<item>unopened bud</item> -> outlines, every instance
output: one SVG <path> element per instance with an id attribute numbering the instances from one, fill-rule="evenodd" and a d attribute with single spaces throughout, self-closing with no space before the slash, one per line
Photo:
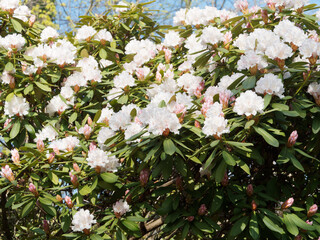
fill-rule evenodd
<path id="1" fill-rule="evenodd" d="M 228 182 L 229 180 L 227 172 L 225 172 L 224 176 L 221 182 L 222 186 L 224 186 L 224 187 L 228 185 Z"/>
<path id="2" fill-rule="evenodd" d="M 315 204 L 313 204 L 308 211 L 307 216 L 309 218 L 316 214 L 318 209 L 318 206 Z"/>
<path id="3" fill-rule="evenodd" d="M 37 190 L 34 184 L 32 183 L 30 183 L 29 186 L 29 191 L 36 197 L 39 195 Z"/>
<path id="4" fill-rule="evenodd" d="M 257 207 L 257 205 L 255 201 L 253 200 L 252 199 L 251 206 L 252 210 L 255 211 L 256 211 Z"/>
<path id="5" fill-rule="evenodd" d="M 90 236 L 90 229 L 83 229 L 84 234 L 88 236 L 89 234 Z"/>
<path id="6" fill-rule="evenodd" d="M 162 135 L 165 137 L 167 137 L 169 135 L 170 131 L 170 130 L 171 129 L 167 128 L 164 130 Z"/>
<path id="7" fill-rule="evenodd" d="M 53 152 L 51 152 L 48 157 L 47 160 L 48 158 L 48 162 L 50 165 L 53 161 L 55 157 L 55 153 Z"/>
<path id="8" fill-rule="evenodd" d="M 81 171 L 80 168 L 77 163 L 73 163 L 73 168 L 76 172 L 80 172 Z"/>
<path id="9" fill-rule="evenodd" d="M 287 208 L 291 207 L 294 201 L 294 199 L 292 198 L 290 198 L 284 202 L 281 206 L 281 209 L 287 209 Z"/>
<path id="10" fill-rule="evenodd" d="M 195 120 L 194 126 L 197 128 L 201 129 L 201 125 L 200 125 L 199 121 Z"/>
<path id="11" fill-rule="evenodd" d="M 253 195 L 253 185 L 251 184 L 250 183 L 247 187 L 246 192 L 249 197 Z"/>
<path id="12" fill-rule="evenodd" d="M 29 19 L 29 23 L 28 21 L 30 27 L 32 27 L 36 20 L 36 16 L 35 15 L 31 15 Z"/>
<path id="13" fill-rule="evenodd" d="M 56 200 L 60 202 L 62 202 L 63 198 L 58 194 L 57 196 L 56 194 Z"/>
<path id="14" fill-rule="evenodd" d="M 87 125 L 92 125 L 93 121 L 92 121 L 91 117 L 88 117 L 87 123 L 89 124 Z"/>
<path id="15" fill-rule="evenodd" d="M 191 222 L 194 220 L 194 216 L 188 216 L 187 219 L 190 223 Z"/>
<path id="16" fill-rule="evenodd" d="M 287 146 L 290 147 L 291 147 L 295 144 L 298 137 L 298 135 L 297 131 L 293 131 L 290 135 L 288 139 Z"/>
<path id="17" fill-rule="evenodd" d="M 5 166 L 1 168 L 1 170 L 0 175 L 5 178 L 9 180 L 11 182 L 15 180 L 15 178 L 11 169 L 9 166 L 10 165 L 5 165 Z"/>
<path id="18" fill-rule="evenodd" d="M 11 150 L 11 156 L 12 154 L 11 158 L 14 163 L 14 164 L 19 165 L 20 165 L 20 156 L 18 151 L 15 147 L 15 149 Z"/>
<path id="19" fill-rule="evenodd" d="M 202 204 L 198 210 L 198 215 L 202 216 L 206 214 L 207 212 L 207 208 L 205 204 Z"/>
<path id="20" fill-rule="evenodd" d="M 91 142 L 89 146 L 89 151 L 94 151 L 97 147 L 96 143 L 95 142 Z"/>
<path id="21" fill-rule="evenodd" d="M 266 10 L 261 10 L 261 14 L 263 22 L 266 24 L 268 23 L 268 11 Z"/>
<path id="22" fill-rule="evenodd" d="M 43 226 L 44 232 L 48 235 L 50 235 L 50 229 L 49 224 L 47 220 L 43 220 Z"/>
<path id="23" fill-rule="evenodd" d="M 147 185 L 149 179 L 149 175 L 150 173 L 149 169 L 143 169 L 142 171 L 141 169 L 139 180 L 140 178 L 140 182 L 143 187 Z"/>
<path id="24" fill-rule="evenodd" d="M 71 178 L 71 183 L 72 183 L 74 187 L 78 187 L 79 184 L 77 176 L 72 173 L 72 172 L 73 171 L 69 172 L 70 180 Z"/>
<path id="25" fill-rule="evenodd" d="M 38 151 L 43 152 L 45 147 L 44 142 L 40 139 L 38 139 L 37 143 L 37 147 Z"/>
<path id="26" fill-rule="evenodd" d="M 71 198 L 68 196 L 66 196 L 65 199 L 65 201 L 67 205 L 70 209 L 74 206 L 73 205 Z"/>

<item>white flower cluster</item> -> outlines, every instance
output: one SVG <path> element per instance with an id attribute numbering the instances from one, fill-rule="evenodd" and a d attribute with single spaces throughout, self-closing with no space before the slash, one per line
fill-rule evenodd
<path id="1" fill-rule="evenodd" d="M 250 90 L 246 90 L 248 91 L 241 93 L 239 97 L 237 98 L 236 99 L 235 104 L 233 110 L 235 112 L 239 115 L 244 115 L 248 117 L 256 115 L 258 112 L 262 114 L 264 106 L 264 101 L 262 97 L 259 96 L 254 92 Z"/>
<path id="2" fill-rule="evenodd" d="M 227 119 L 224 118 L 224 114 L 222 110 L 222 105 L 216 102 L 212 105 L 209 108 L 206 113 L 206 118 L 204 122 L 204 126 L 202 130 L 205 135 L 208 136 L 214 136 L 219 138 L 223 134 L 228 133 L 230 132 Z"/>
<path id="3" fill-rule="evenodd" d="M 19 96 L 15 96 L 15 94 L 11 99 L 5 102 L 4 111 L 5 115 L 7 115 L 10 117 L 17 115 L 15 116 L 20 116 L 20 117 L 28 114 L 30 106 L 29 105 L 25 98 Z"/>
<path id="4" fill-rule="evenodd" d="M 15 34 L 10 34 L 5 37 L 0 39 L 0 46 L 5 49 L 9 51 L 9 52 L 14 51 L 18 51 L 22 49 L 22 48 L 26 43 L 26 41 L 24 37 L 20 34 L 13 33 Z"/>
<path id="5" fill-rule="evenodd" d="M 42 130 L 37 133 L 36 134 L 36 139 L 35 137 L 34 142 L 37 142 L 39 140 L 45 141 L 43 140 L 53 141 L 58 135 L 57 131 L 50 125 L 46 125 L 48 126 L 45 126 Z"/>
<path id="6" fill-rule="evenodd" d="M 114 213 L 115 213 L 121 216 L 125 214 L 125 213 L 130 211 L 130 207 L 129 205 L 126 201 L 121 199 L 122 200 L 117 201 L 113 206 L 113 209 Z"/>
<path id="7" fill-rule="evenodd" d="M 61 139 L 52 141 L 49 146 L 48 148 L 55 149 L 57 149 L 61 151 L 71 151 L 76 147 L 78 147 L 80 142 L 78 138 L 73 136 L 68 136 L 68 137 Z"/>
<path id="8" fill-rule="evenodd" d="M 71 227 L 73 231 L 81 231 L 86 230 L 84 229 L 90 230 L 91 226 L 96 223 L 96 220 L 94 220 L 94 216 L 91 214 L 90 214 L 89 210 L 80 209 L 79 211 L 78 211 L 74 214 Z"/>
<path id="9" fill-rule="evenodd" d="M 213 22 L 215 18 L 220 18 L 222 22 L 237 16 L 235 12 L 224 10 L 218 10 L 218 9 L 214 7 L 207 6 L 203 9 L 199 9 L 201 8 L 196 7 L 189 9 L 181 9 L 177 11 L 173 19 L 173 23 L 176 25 L 207 25 L 211 22 Z"/>
<path id="10" fill-rule="evenodd" d="M 119 160 L 114 156 L 112 156 L 104 151 L 98 148 L 96 148 L 88 152 L 88 156 L 86 160 L 87 160 L 89 166 L 96 169 L 97 168 L 98 168 L 100 172 L 108 172 L 106 171 L 116 172 L 118 167 L 120 166 Z"/>
<path id="11" fill-rule="evenodd" d="M 283 96 L 284 90 L 284 86 L 281 79 L 277 76 L 271 73 L 267 73 L 269 74 L 266 74 L 261 78 L 257 81 L 255 89 L 256 92 L 262 94 L 269 94 L 278 96 L 280 98 L 285 97 Z"/>

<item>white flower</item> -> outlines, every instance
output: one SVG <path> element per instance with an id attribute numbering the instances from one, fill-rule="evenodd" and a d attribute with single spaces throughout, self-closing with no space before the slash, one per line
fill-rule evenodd
<path id="1" fill-rule="evenodd" d="M 99 132 L 97 137 L 97 141 L 100 147 L 103 148 L 104 146 L 105 141 L 110 138 L 114 136 L 116 133 L 114 131 L 107 127 L 102 127 L 104 128 L 101 128 Z"/>
<path id="2" fill-rule="evenodd" d="M 180 45 L 182 41 L 182 37 L 181 39 L 180 36 L 178 32 L 172 30 L 170 31 L 166 34 L 165 33 L 165 38 L 163 44 L 164 46 L 169 47 L 174 47 Z"/>
<path id="3" fill-rule="evenodd" d="M 7 50 L 12 51 L 13 49 L 20 50 L 21 50 L 24 45 L 26 44 L 26 39 L 25 41 L 24 37 L 20 34 L 13 33 L 15 34 L 10 34 L 5 37 L 1 39 L 0 44 L 1 46 Z"/>
<path id="4" fill-rule="evenodd" d="M 120 6 L 122 6 L 114 9 L 114 10 L 119 13 L 122 12 L 123 12 L 128 10 L 128 7 L 127 3 L 126 3 L 122 1 L 121 1 L 116 5 Z"/>
<path id="5" fill-rule="evenodd" d="M 222 110 L 223 108 L 222 104 L 221 104 L 217 102 L 213 103 L 215 104 L 210 105 L 206 113 L 206 117 L 209 118 L 220 117 L 224 117 L 224 114 Z"/>
<path id="6" fill-rule="evenodd" d="M 283 43 L 279 42 L 280 43 L 275 43 L 269 47 L 267 49 L 265 53 L 269 58 L 274 59 L 278 58 L 279 59 L 283 60 L 287 59 L 287 58 L 292 56 L 293 52 L 292 53 L 292 48 L 287 45 Z"/>
<path id="7" fill-rule="evenodd" d="M 40 39 L 41 42 L 46 42 L 51 39 L 51 40 L 55 39 L 59 37 L 59 33 L 53 28 L 49 26 L 47 27 L 41 32 Z"/>
<path id="8" fill-rule="evenodd" d="M 300 47 L 303 42 L 303 41 L 307 39 L 307 35 L 305 34 L 303 30 L 298 27 L 295 26 L 294 23 L 289 20 L 285 19 L 287 20 L 280 21 L 278 25 L 274 28 L 274 32 L 280 36 L 281 37 L 282 37 L 285 42 L 292 43 L 297 46 Z"/>
<path id="9" fill-rule="evenodd" d="M 173 18 L 173 24 L 176 25 L 183 25 L 185 23 L 186 19 L 186 15 L 187 9 L 183 8 L 178 11 L 176 11 L 175 16 Z"/>
<path id="10" fill-rule="evenodd" d="M 181 125 L 178 118 L 176 114 L 172 113 L 166 108 L 160 108 L 156 106 L 152 105 L 148 105 L 146 108 L 142 109 L 141 113 L 139 116 L 140 121 L 144 124 L 149 126 L 148 127 L 148 131 L 153 134 L 156 135 L 161 135 L 166 131 L 168 130 L 173 133 L 178 134 L 181 127 Z"/>
<path id="11" fill-rule="evenodd" d="M 125 134 L 125 138 L 126 140 L 139 133 L 143 130 L 143 127 L 138 123 L 134 122 L 130 124 L 126 127 Z"/>
<path id="12" fill-rule="evenodd" d="M 112 61 L 104 59 L 101 59 L 100 62 L 101 67 L 104 68 L 105 68 L 115 63 L 112 62 Z"/>
<path id="13" fill-rule="evenodd" d="M 264 58 L 260 55 L 253 51 L 249 51 L 245 53 L 247 54 L 241 56 L 237 64 L 238 66 L 238 68 L 237 68 L 239 71 L 256 67 L 256 65 L 259 70 L 268 66 L 268 64 Z"/>
<path id="14" fill-rule="evenodd" d="M 126 201 L 121 199 L 122 200 L 117 201 L 113 206 L 113 209 L 114 213 L 119 214 L 121 216 L 125 214 L 125 213 L 130 211 L 130 207 Z"/>
<path id="15" fill-rule="evenodd" d="M 189 73 L 185 73 L 187 74 L 184 74 L 177 79 L 177 84 L 179 87 L 183 87 L 188 93 L 190 95 L 194 95 L 197 89 L 200 85 L 202 81 L 202 77 L 198 76 L 195 76 Z"/>
<path id="16" fill-rule="evenodd" d="M 25 98 L 17 96 L 13 96 L 10 100 L 5 102 L 4 111 L 5 115 L 7 115 L 10 117 L 16 115 L 20 116 L 27 115 L 29 111 L 29 103 L 25 101 L 27 100 Z"/>
<path id="17" fill-rule="evenodd" d="M 10 82 L 14 82 L 15 79 L 13 75 L 11 75 L 15 73 L 15 70 L 9 72 L 9 71 L 4 70 L 2 74 L 1 79 L 4 84 L 10 84 Z"/>
<path id="18" fill-rule="evenodd" d="M 205 44 L 210 44 L 214 45 L 224 40 L 224 36 L 220 31 L 218 28 L 210 26 L 207 27 L 202 30 L 201 41 Z"/>
<path id="19" fill-rule="evenodd" d="M 23 21 L 26 22 L 28 21 L 28 17 L 31 15 L 31 11 L 30 10 L 26 5 L 22 5 L 15 9 L 13 16 L 14 17 Z"/>
<path id="20" fill-rule="evenodd" d="M 59 39 L 52 47 L 52 52 L 51 59 L 53 59 L 53 63 L 55 63 L 58 65 L 62 66 L 66 64 L 74 64 L 77 52 L 77 48 L 68 41 L 64 39 Z"/>
<path id="21" fill-rule="evenodd" d="M 75 86 L 79 86 L 79 87 L 83 86 L 87 86 L 87 81 L 83 74 L 80 72 L 74 72 L 73 74 L 68 77 L 65 83 L 65 86 L 70 87 Z"/>
<path id="22" fill-rule="evenodd" d="M 218 87 L 219 87 L 226 90 L 233 82 L 243 76 L 243 74 L 241 73 L 236 73 L 229 76 L 224 76 L 221 78 L 219 84 L 218 82 Z"/>
<path id="23" fill-rule="evenodd" d="M 94 28 L 90 26 L 85 25 L 83 26 L 79 29 L 78 28 L 77 33 L 75 37 L 78 41 L 86 41 L 91 39 L 97 32 Z"/>
<path id="24" fill-rule="evenodd" d="M 244 114 L 247 116 L 255 115 L 259 112 L 262 113 L 263 111 L 264 106 L 264 102 L 263 98 L 259 96 L 254 92 L 250 90 L 247 91 L 242 93 L 241 93 L 239 97 L 236 99 L 235 104 L 233 111 L 237 113 L 238 115 L 242 115 Z"/>
<path id="25" fill-rule="evenodd" d="M 104 122 L 108 122 L 110 118 L 114 112 L 108 105 L 107 107 L 106 107 L 101 110 L 101 114 L 100 117 L 97 122 L 100 123 Z"/>
<path id="26" fill-rule="evenodd" d="M 135 54 L 133 62 L 129 63 L 131 67 L 125 66 L 129 64 L 128 63 L 124 64 L 124 69 L 125 67 L 126 71 L 133 72 L 135 68 L 140 66 L 144 63 L 147 62 L 154 57 L 157 52 L 157 47 L 154 43 L 147 39 L 148 40 L 141 40 L 139 41 L 135 39 L 133 39 L 126 45 L 125 49 L 125 53 L 128 54 Z M 128 70 L 130 67 L 131 71 Z"/>
<path id="27" fill-rule="evenodd" d="M 77 137 L 69 136 L 68 137 L 61 139 L 52 141 L 49 146 L 48 148 L 56 149 L 54 148 L 56 148 L 62 151 L 72 151 L 75 147 L 79 146 L 80 141 L 79 140 Z"/>
<path id="28" fill-rule="evenodd" d="M 312 82 L 309 86 L 307 92 L 313 96 L 318 102 L 320 98 L 320 83 L 314 82 Z"/>
<path id="29" fill-rule="evenodd" d="M 116 88 L 120 88 L 124 89 L 127 86 L 131 87 L 136 85 L 135 82 L 135 80 L 132 75 L 125 71 L 122 72 L 114 78 L 113 83 L 114 81 L 114 87 Z"/>
<path id="30" fill-rule="evenodd" d="M 277 76 L 271 73 L 267 73 L 269 74 L 265 74 L 264 77 L 261 78 L 257 81 L 255 89 L 256 92 L 262 94 L 268 94 L 275 95 L 281 98 L 283 97 L 284 90 L 284 86 L 281 79 Z"/>
<path id="31" fill-rule="evenodd" d="M 115 172 L 117 171 L 117 169 L 120 165 L 119 160 L 114 156 L 108 156 L 111 154 L 108 154 L 104 151 L 98 148 L 95 148 L 95 149 L 88 152 L 88 156 L 86 160 L 87 160 L 89 166 L 93 168 L 97 168 L 102 172 L 110 171 Z"/>
<path id="32" fill-rule="evenodd" d="M 216 136 L 220 137 L 222 134 L 231 132 L 230 131 L 228 125 L 227 127 L 228 121 L 224 117 L 216 116 L 212 117 L 207 117 L 204 122 L 204 126 L 202 129 L 203 133 L 207 136 Z"/>
<path id="33" fill-rule="evenodd" d="M 132 117 L 131 118 L 131 113 L 135 108 L 135 110 L 137 113 L 141 110 L 134 104 L 128 104 L 130 105 L 125 106 L 127 105 L 122 106 L 121 110 L 115 113 L 110 117 L 109 121 L 109 125 L 112 130 L 116 131 L 120 129 L 125 129 L 128 124 L 130 124 Z"/>
<path id="34" fill-rule="evenodd" d="M 19 0 L 1 0 L 0 3 L 0 8 L 6 11 L 11 10 L 13 10 L 19 7 Z"/>
<path id="35" fill-rule="evenodd" d="M 318 55 L 320 46 L 319 42 L 314 41 L 316 40 L 310 39 L 306 39 L 299 48 L 301 55 L 305 58 L 309 58 L 313 56 L 314 55 Z"/>
<path id="36" fill-rule="evenodd" d="M 102 77 L 101 72 L 98 67 L 99 67 L 98 63 L 93 56 L 89 56 L 89 57 L 81 59 L 78 63 L 76 67 L 80 67 L 82 69 L 81 73 L 87 81 L 93 80 L 93 81 L 97 82 L 101 82 Z"/>
<path id="37" fill-rule="evenodd" d="M 45 112 L 49 114 L 51 116 L 53 116 L 54 113 L 57 112 L 60 114 L 66 110 L 68 108 L 69 108 L 68 104 L 72 104 L 71 105 L 74 103 L 74 99 L 72 98 L 71 100 L 67 101 L 67 104 L 63 101 L 59 95 L 57 95 L 52 98 L 46 108 L 45 107 Z"/>
<path id="38" fill-rule="evenodd" d="M 58 135 L 58 134 L 54 128 L 50 125 L 46 125 L 48 126 L 45 126 L 42 130 L 37 133 L 36 134 L 36 139 L 35 137 L 34 142 L 37 142 L 39 140 L 45 141 L 43 140 L 53 141 Z"/>
<path id="39" fill-rule="evenodd" d="M 64 98 L 69 100 L 72 99 L 74 92 L 72 88 L 68 86 L 65 86 L 61 88 L 61 92 L 60 93 L 63 98 L 64 96 Z"/>
<path id="40" fill-rule="evenodd" d="M 103 41 L 110 42 L 114 39 L 113 38 L 110 32 L 105 29 L 100 30 L 94 37 L 94 40 L 100 41 L 103 42 Z"/>
<path id="41" fill-rule="evenodd" d="M 73 217 L 72 223 L 72 227 L 71 227 L 73 231 L 82 231 L 85 229 L 90 229 L 92 225 L 96 223 L 96 220 L 94 220 L 94 216 L 91 214 L 90 214 L 89 210 L 80 209 L 78 212 L 77 211 Z"/>

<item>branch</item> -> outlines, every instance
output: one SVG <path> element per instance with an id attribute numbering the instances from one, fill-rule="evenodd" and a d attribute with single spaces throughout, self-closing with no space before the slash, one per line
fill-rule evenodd
<path id="1" fill-rule="evenodd" d="M 4 232 L 4 236 L 5 236 L 7 240 L 12 240 L 12 234 L 11 234 L 9 225 L 7 217 L 7 210 L 5 206 L 6 204 L 6 195 L 7 191 L 4 191 L 1 195 L 1 202 L 2 220 L 2 231 Z"/>

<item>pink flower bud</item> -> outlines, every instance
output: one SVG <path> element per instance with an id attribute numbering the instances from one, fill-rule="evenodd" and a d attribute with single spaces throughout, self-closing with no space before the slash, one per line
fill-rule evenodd
<path id="1" fill-rule="evenodd" d="M 44 232 L 48 235 L 50 235 L 50 229 L 49 224 L 47 220 L 43 220 L 43 226 Z"/>
<path id="2" fill-rule="evenodd" d="M 67 205 L 70 209 L 74 206 L 73 205 L 71 198 L 69 196 L 65 196 L 65 201 Z"/>
<path id="3" fill-rule="evenodd" d="M 237 0 L 234 5 L 235 8 L 245 14 L 249 13 L 248 12 L 248 4 L 247 0 Z"/>
<path id="4" fill-rule="evenodd" d="M 160 72 L 158 70 L 156 73 L 156 81 L 160 83 L 162 79 L 162 76 Z"/>
<path id="5" fill-rule="evenodd" d="M 149 175 L 150 173 L 149 169 L 143 169 L 142 171 L 141 169 L 139 180 L 140 178 L 140 182 L 143 187 L 147 185 L 149 179 Z"/>
<path id="6" fill-rule="evenodd" d="M 143 68 L 139 68 L 137 69 L 136 70 L 136 74 L 139 80 L 143 81 L 145 77 L 144 73 L 144 69 Z"/>
<path id="7" fill-rule="evenodd" d="M 29 19 L 29 23 L 28 21 L 30 27 L 32 27 L 36 20 L 36 16 L 35 15 L 31 15 Z"/>
<path id="8" fill-rule="evenodd" d="M 72 173 L 72 172 L 73 171 L 69 172 L 70 180 L 71 178 L 71 183 L 72 183 L 74 187 L 78 187 L 79 184 L 77 176 Z"/>
<path id="9" fill-rule="evenodd" d="M 8 166 L 10 165 L 5 165 L 5 167 L 2 167 L 1 172 L 0 171 L 1 176 L 7 179 L 11 182 L 15 180 L 13 173 L 10 167 Z"/>
<path id="10" fill-rule="evenodd" d="M 288 139 L 287 146 L 290 147 L 291 147 L 295 144 L 298 137 L 297 131 L 293 131 L 290 135 Z"/>
<path id="11" fill-rule="evenodd" d="M 87 124 L 91 126 L 93 122 L 91 118 L 92 117 L 88 117 L 87 123 L 89 123 Z"/>
<path id="12" fill-rule="evenodd" d="M 313 225 L 313 221 L 306 220 L 306 223 L 310 225 Z"/>
<path id="13" fill-rule="evenodd" d="M 168 63 L 169 65 L 172 55 L 172 51 L 169 49 L 165 48 L 164 51 L 165 55 L 165 59 L 166 63 Z"/>
<path id="14" fill-rule="evenodd" d="M 232 41 L 232 33 L 233 32 L 229 31 L 225 33 L 224 36 L 224 45 L 226 45 Z"/>
<path id="15" fill-rule="evenodd" d="M 76 172 L 80 172 L 81 171 L 80 168 L 77 163 L 73 163 L 73 168 Z"/>
<path id="16" fill-rule="evenodd" d="M 194 216 L 188 216 L 187 219 L 190 223 L 191 222 L 194 220 Z"/>
<path id="17" fill-rule="evenodd" d="M 4 124 L 4 128 L 6 128 L 12 120 L 12 118 L 11 120 L 10 118 L 6 120 Z M 7 129 L 8 132 L 10 129 Z"/>
<path id="18" fill-rule="evenodd" d="M 292 198 L 290 198 L 284 202 L 281 206 L 281 209 L 287 209 L 287 208 L 291 207 L 294 201 L 294 199 Z"/>
<path id="19" fill-rule="evenodd" d="M 53 150 L 55 154 L 59 155 L 60 153 L 59 148 L 55 146 L 54 148 L 53 146 Z"/>
<path id="20" fill-rule="evenodd" d="M 19 165 L 20 165 L 20 156 L 18 151 L 15 147 L 15 149 L 11 150 L 11 154 L 12 154 L 11 158 L 14 163 L 14 164 Z"/>
<path id="21" fill-rule="evenodd" d="M 197 128 L 201 129 L 201 127 L 200 123 L 196 120 L 195 121 L 194 126 Z"/>
<path id="22" fill-rule="evenodd" d="M 222 186 L 224 186 L 224 187 L 228 185 L 228 182 L 229 180 L 227 172 L 225 172 L 225 174 L 221 182 Z"/>
<path id="23" fill-rule="evenodd" d="M 318 210 L 318 206 L 315 204 L 313 204 L 309 209 L 307 215 L 308 219 L 309 218 L 316 214 L 317 210 Z"/>
<path id="24" fill-rule="evenodd" d="M 253 200 L 252 199 L 251 206 L 252 210 L 255 211 L 256 211 L 257 207 L 257 205 L 255 201 Z"/>
<path id="25" fill-rule="evenodd" d="M 202 204 L 198 210 L 198 215 L 202 216 L 206 214 L 207 213 L 207 209 L 205 204 Z"/>
<path id="26" fill-rule="evenodd" d="M 62 202 L 63 199 L 62 198 L 59 194 L 57 195 L 56 196 L 56 200 L 60 202 Z"/>
<path id="27" fill-rule="evenodd" d="M 43 152 L 45 147 L 44 142 L 40 139 L 38 139 L 37 143 L 37 147 L 38 151 Z"/>
<path id="28" fill-rule="evenodd" d="M 251 184 L 250 183 L 247 187 L 247 188 L 246 192 L 249 197 L 253 195 L 253 185 Z"/>
<path id="29" fill-rule="evenodd" d="M 228 106 L 229 101 L 230 97 L 230 92 L 228 91 L 223 91 L 225 92 L 221 92 L 219 95 L 219 100 L 223 107 L 223 109 L 227 108 Z"/>
<path id="30" fill-rule="evenodd" d="M 36 197 L 39 195 L 37 190 L 34 184 L 32 183 L 30 183 L 29 186 L 29 191 Z"/>
<path id="31" fill-rule="evenodd" d="M 95 142 L 91 142 L 89 146 L 89 151 L 94 151 L 97 147 Z"/>
<path id="32" fill-rule="evenodd" d="M 55 152 L 52 152 L 48 155 L 47 160 L 48 158 L 48 162 L 50 165 L 53 161 L 55 157 Z"/>

